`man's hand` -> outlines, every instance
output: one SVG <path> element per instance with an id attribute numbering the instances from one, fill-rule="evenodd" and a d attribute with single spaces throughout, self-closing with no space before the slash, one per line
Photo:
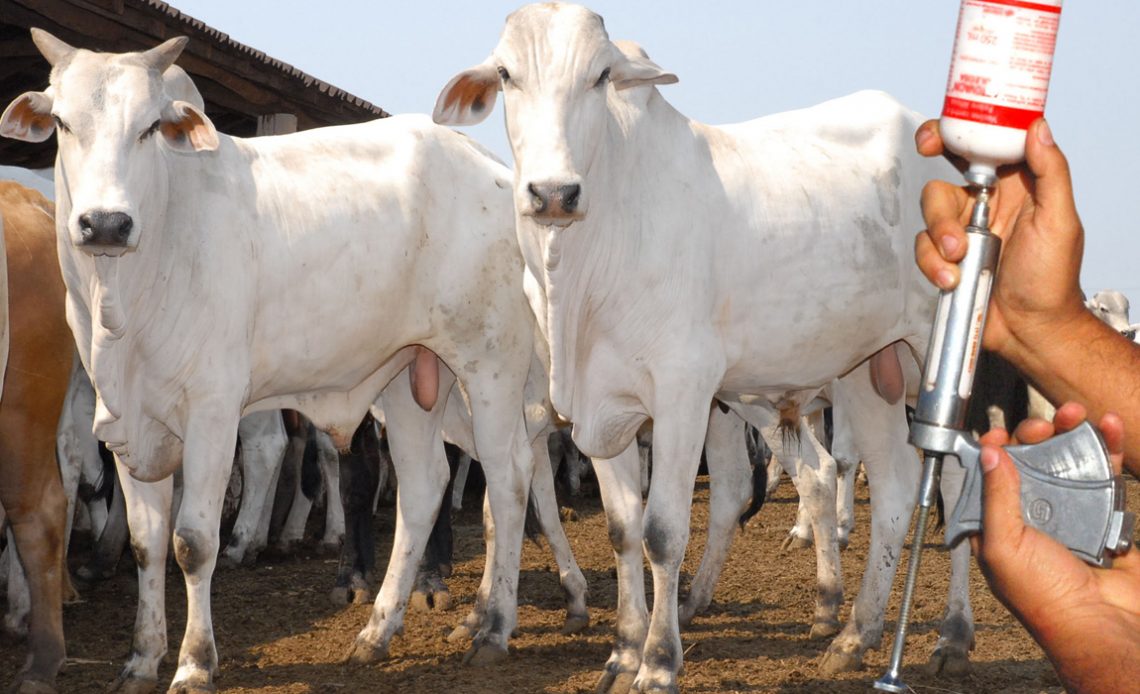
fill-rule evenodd
<path id="1" fill-rule="evenodd" d="M 984 473 L 982 534 L 971 539 L 974 553 L 992 591 L 1012 612 L 1046 651 L 1070 691 L 1123 691 L 1136 686 L 1137 679 L 1121 688 L 1117 676 L 1136 677 L 1139 669 L 1120 668 L 1118 654 L 1129 661 L 1140 646 L 1140 551 L 1133 549 L 1115 559 L 1112 569 L 1090 567 L 1045 533 L 1024 524 L 1021 508 L 1019 474 L 1008 455 L 1000 447 L 1013 442 L 1036 443 L 1076 427 L 1087 417 L 1084 407 L 1070 402 L 1059 409 L 1052 423 L 1038 419 L 1025 421 L 1017 428 L 1013 441 L 1004 430 L 993 430 L 982 437 L 981 465 Z M 1122 419 L 1107 413 L 1098 424 L 1109 450 L 1114 471 L 1119 474 L 1123 459 L 1124 433 Z"/>
<path id="2" fill-rule="evenodd" d="M 1079 285 L 1080 264 L 1083 251 L 1083 231 L 1075 208 L 1067 159 L 1056 145 L 1046 121 L 1039 119 L 1027 131 L 1025 164 L 1001 167 L 991 207 L 990 229 L 1003 239 L 1000 267 L 991 300 L 983 344 L 1021 366 L 1024 362 L 1022 352 L 1061 331 L 1072 322 L 1087 317 Z M 927 228 L 916 237 L 916 261 L 927 278 L 943 290 L 956 287 L 960 274 L 957 263 L 965 256 L 967 240 L 965 230 L 974 203 L 967 188 L 943 181 L 928 182 L 921 198 Z M 915 134 L 918 151 L 927 157 L 945 154 L 936 119 L 924 123 Z M 962 169 L 966 163 L 948 155 Z"/>

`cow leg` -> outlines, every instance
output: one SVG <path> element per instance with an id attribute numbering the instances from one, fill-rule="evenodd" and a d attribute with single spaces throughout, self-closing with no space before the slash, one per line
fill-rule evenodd
<path id="1" fill-rule="evenodd" d="M 837 409 L 843 409 L 866 470 L 870 489 L 871 517 L 870 547 L 859 593 L 854 603 L 849 621 L 841 633 L 831 643 L 820 664 L 820 670 L 825 676 L 860 668 L 865 649 L 877 647 L 881 641 L 885 609 L 916 499 L 921 468 L 913 448 L 907 442 L 907 425 L 903 401 L 890 405 L 874 391 L 867 366 L 865 362 L 833 385 L 833 401 Z"/>
<path id="2" fill-rule="evenodd" d="M 969 653 L 974 647 L 974 624 L 969 594 L 969 579 L 970 551 L 968 542 L 960 542 L 950 550 L 951 567 L 947 606 L 940 628 L 940 638 L 930 658 L 929 667 L 932 674 L 939 674 L 954 678 L 962 678 L 970 673 Z M 965 473 L 963 468 L 954 461 L 950 461 L 943 467 L 941 489 L 944 505 L 948 513 L 954 509 L 960 496 Z"/>
<path id="3" fill-rule="evenodd" d="M 165 617 L 165 595 L 166 561 L 170 536 L 169 532 L 174 481 L 172 476 L 152 484 L 135 480 L 123 465 L 116 463 L 116 469 L 122 490 L 131 537 L 131 547 L 137 567 L 139 597 L 131 653 L 121 673 L 111 687 L 111 691 L 132 692 L 151 691 L 157 683 L 158 667 L 167 651 L 167 629 Z"/>
<path id="4" fill-rule="evenodd" d="M 107 580 L 115 574 L 119 560 L 128 544 L 130 537 L 126 508 L 123 498 L 123 489 L 116 475 L 112 456 L 112 463 L 107 473 L 111 478 L 111 491 L 110 506 L 93 554 L 88 564 L 79 568 L 78 575 L 82 580 L 88 581 Z"/>
<path id="5" fill-rule="evenodd" d="M 517 591 L 524 521 L 529 489 L 534 472 L 535 464 L 523 417 L 522 397 L 525 374 L 512 374 L 504 367 L 497 378 L 491 378 L 494 368 L 483 368 L 478 374 L 468 374 L 466 384 L 471 404 L 474 440 L 487 482 L 487 506 L 492 522 L 493 541 L 489 543 L 487 560 L 493 572 L 487 596 L 485 617 L 465 657 L 466 662 L 485 664 L 506 657 L 508 638 L 517 625 Z"/>
<path id="6" fill-rule="evenodd" d="M 835 508 L 836 488 L 835 461 L 823 447 L 802 418 L 798 418 L 796 433 L 788 435 L 780 431 L 774 413 L 758 407 L 748 407 L 749 419 L 757 418 L 756 423 L 774 455 L 788 465 L 794 465 L 795 473 L 793 479 L 800 496 L 802 511 L 810 524 L 817 563 L 817 600 L 810 634 L 812 639 L 834 635 L 839 630 L 839 611 L 843 602 L 842 574 L 837 540 Z"/>
<path id="7" fill-rule="evenodd" d="M 219 547 L 219 522 L 226 489 L 231 473 L 239 419 L 239 409 L 215 402 L 204 405 L 207 415 L 191 413 L 184 441 L 182 502 L 178 511 L 172 542 L 176 560 L 184 574 L 187 598 L 187 622 L 171 692 L 215 691 L 212 678 L 218 671 L 218 661 L 212 622 L 210 590 Z"/>
<path id="8" fill-rule="evenodd" d="M 293 480 L 293 494 L 287 517 L 276 540 L 276 548 L 283 553 L 291 553 L 303 539 L 305 526 L 311 507 L 311 501 L 303 493 L 301 487 L 301 471 L 303 464 L 303 458 L 314 437 L 318 435 L 317 430 L 307 420 L 303 420 L 304 424 L 300 426 L 290 435 L 288 444 L 282 460 L 281 475 L 289 471 Z M 327 441 L 332 450 L 332 455 L 339 472 L 339 457 L 327 434 L 319 432 Z M 275 481 L 270 487 L 268 494 L 272 497 L 278 485 Z"/>
<path id="9" fill-rule="evenodd" d="M 449 481 L 444 493 L 416 575 L 414 587 L 409 602 L 413 610 L 420 612 L 427 612 L 434 609 L 442 611 L 450 610 L 452 597 L 443 579 L 451 574 L 454 541 L 452 524 L 451 503 L 451 483 L 457 463 L 453 463 L 453 457 L 445 445 L 445 452 L 449 468 Z"/>
<path id="10" fill-rule="evenodd" d="M 832 407 L 834 420 L 831 453 L 836 462 L 837 484 L 836 508 L 838 529 L 838 541 L 840 549 L 846 549 L 849 543 L 851 533 L 854 527 L 854 494 L 856 473 L 860 457 L 853 437 L 852 426 L 846 419 L 844 409 Z"/>
<path id="11" fill-rule="evenodd" d="M 550 461 L 547 435 L 540 435 L 532 443 L 532 451 L 535 462 L 535 471 L 532 479 L 531 486 L 543 531 L 559 569 L 560 582 L 567 601 L 567 616 L 562 630 L 562 634 L 571 634 L 584 630 L 589 624 L 589 617 L 586 605 L 587 584 L 574 556 L 561 523 Z M 548 435 L 558 435 L 554 432 Z"/>
<path id="12" fill-rule="evenodd" d="M 470 456 L 465 452 L 460 452 L 457 467 L 452 486 L 452 507 L 454 512 L 459 512 L 462 508 L 462 504 L 466 483 L 472 460 Z"/>
<path id="13" fill-rule="evenodd" d="M 279 410 L 250 413 L 241 419 L 238 429 L 241 451 L 243 490 L 240 510 L 228 544 L 219 560 L 222 565 L 236 566 L 245 563 L 252 563 L 258 552 L 265 547 L 265 537 L 259 537 L 262 521 L 268 519 L 265 506 L 271 504 L 274 489 L 288 442 Z"/>
<path id="14" fill-rule="evenodd" d="M 593 458 L 593 465 L 607 519 L 608 535 L 615 554 L 618 588 L 615 643 L 597 686 L 598 693 L 623 694 L 628 691 L 641 664 L 641 653 L 648 629 L 648 614 L 645 590 L 642 548 L 642 498 L 640 488 L 640 464 L 639 445 L 635 440 L 617 457 L 610 459 Z"/>
<path id="15" fill-rule="evenodd" d="M 722 412 L 719 407 L 714 407 L 709 419 L 709 427 L 705 444 L 710 490 L 707 540 L 699 568 L 690 584 L 688 596 L 680 607 L 680 624 L 687 627 L 695 615 L 704 611 L 710 603 L 717 581 L 725 563 L 741 515 L 751 499 L 751 471 L 747 449 L 745 422 L 732 412 Z"/>
<path id="16" fill-rule="evenodd" d="M 338 451 L 339 477 L 346 524 L 344 541 L 341 547 L 339 564 L 332 594 L 333 604 L 342 605 L 348 603 L 363 604 L 372 598 L 371 584 L 375 566 L 375 547 L 373 529 L 374 504 L 380 486 L 381 452 L 379 434 L 371 417 L 366 416 L 356 428 L 347 451 Z"/>
<path id="17" fill-rule="evenodd" d="M 329 553 L 337 551 L 343 542 L 345 533 L 345 523 L 344 510 L 340 493 L 339 462 L 335 447 L 326 432 L 314 430 L 314 442 L 317 448 L 318 459 L 325 483 L 326 494 L 325 505 L 325 524 L 321 544 L 322 550 Z"/>
<path id="18" fill-rule="evenodd" d="M 708 429 L 711 396 L 687 398 L 679 397 L 682 393 L 693 392 L 692 386 L 663 388 L 657 391 L 668 405 L 657 408 L 653 432 L 654 472 L 645 509 L 643 524 L 643 545 L 653 573 L 654 598 L 641 666 L 633 685 L 634 690 L 641 692 L 678 692 L 677 675 L 683 664 L 678 617 L 678 596 L 679 572 L 689 538 L 690 514 L 694 483 Z"/>
<path id="19" fill-rule="evenodd" d="M 6 530 L 11 551 L 7 552 L 6 580 L 7 608 L 3 621 L 4 632 L 14 639 L 22 639 L 27 636 L 29 615 L 31 610 L 31 598 L 27 578 L 20 560 L 16 555 L 14 538 L 12 528 Z"/>
<path id="20" fill-rule="evenodd" d="M 455 377 L 445 369 L 439 374 L 441 395 L 434 399 L 432 410 L 425 412 L 417 403 L 404 378 L 398 376 L 381 395 L 392 462 L 398 479 L 396 506 L 396 525 L 387 569 L 375 601 L 368 624 L 359 632 L 348 655 L 348 661 L 360 664 L 386 658 L 391 637 L 402 629 L 404 616 L 420 559 L 424 552 L 449 476 L 441 432 L 442 417 Z M 351 524 L 346 523 L 345 545 L 349 545 Z"/>
<path id="21" fill-rule="evenodd" d="M 28 414 L 29 420 L 16 416 L 0 434 L 0 501 L 7 513 L 14 554 L 10 561 L 21 564 L 27 579 L 28 601 L 27 619 L 29 656 L 17 679 L 16 690 L 22 685 L 30 689 L 36 686 L 51 687 L 65 655 L 62 619 L 62 603 L 65 571 L 64 550 L 67 503 L 54 459 L 55 449 L 54 431 L 46 435 L 25 429 L 27 422 L 49 414 L 32 410 Z M 59 407 L 60 399 L 55 399 L 54 407 Z"/>

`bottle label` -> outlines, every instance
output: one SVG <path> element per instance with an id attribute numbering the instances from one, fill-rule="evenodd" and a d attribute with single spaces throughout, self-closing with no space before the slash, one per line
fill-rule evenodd
<path id="1" fill-rule="evenodd" d="M 1061 0 L 963 0 L 942 116 L 1025 130 L 1036 119 L 1043 116 L 1061 7 Z"/>

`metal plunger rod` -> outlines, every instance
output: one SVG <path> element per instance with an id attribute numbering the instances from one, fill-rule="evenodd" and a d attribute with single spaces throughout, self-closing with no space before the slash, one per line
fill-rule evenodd
<path id="1" fill-rule="evenodd" d="M 993 181 L 971 181 L 977 195 L 968 230 L 969 243 L 973 245 L 962 264 L 963 278 L 957 290 L 942 294 L 923 376 L 923 386 L 911 431 L 911 442 L 924 450 L 924 463 L 918 503 L 918 515 L 888 671 L 874 685 L 877 690 L 902 693 L 909 689 L 902 681 L 900 676 L 908 626 L 930 511 L 935 504 L 944 455 L 954 452 L 942 446 L 942 432 L 960 429 L 964 426 L 966 403 L 972 384 L 974 361 L 980 342 L 990 285 L 978 285 L 982 278 L 992 279 L 1001 242 L 988 231 L 989 201 Z"/>

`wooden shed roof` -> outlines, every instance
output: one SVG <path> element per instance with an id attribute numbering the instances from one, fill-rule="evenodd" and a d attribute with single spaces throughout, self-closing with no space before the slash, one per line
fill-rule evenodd
<path id="1" fill-rule="evenodd" d="M 282 112 L 296 115 L 298 129 L 365 121 L 390 115 L 378 107 L 246 45 L 159 0 L 0 0 L 0 109 L 22 92 L 46 88 L 50 68 L 31 41 L 29 28 L 39 27 L 78 47 L 115 52 L 146 49 L 175 36 L 189 36 L 189 44 L 177 62 L 190 74 L 206 102 L 206 111 L 220 131 L 239 136 L 254 136 L 258 117 Z M 45 143 L 31 144 L 0 138 L 0 163 L 41 169 L 52 165 L 55 154 L 54 137 Z"/>

